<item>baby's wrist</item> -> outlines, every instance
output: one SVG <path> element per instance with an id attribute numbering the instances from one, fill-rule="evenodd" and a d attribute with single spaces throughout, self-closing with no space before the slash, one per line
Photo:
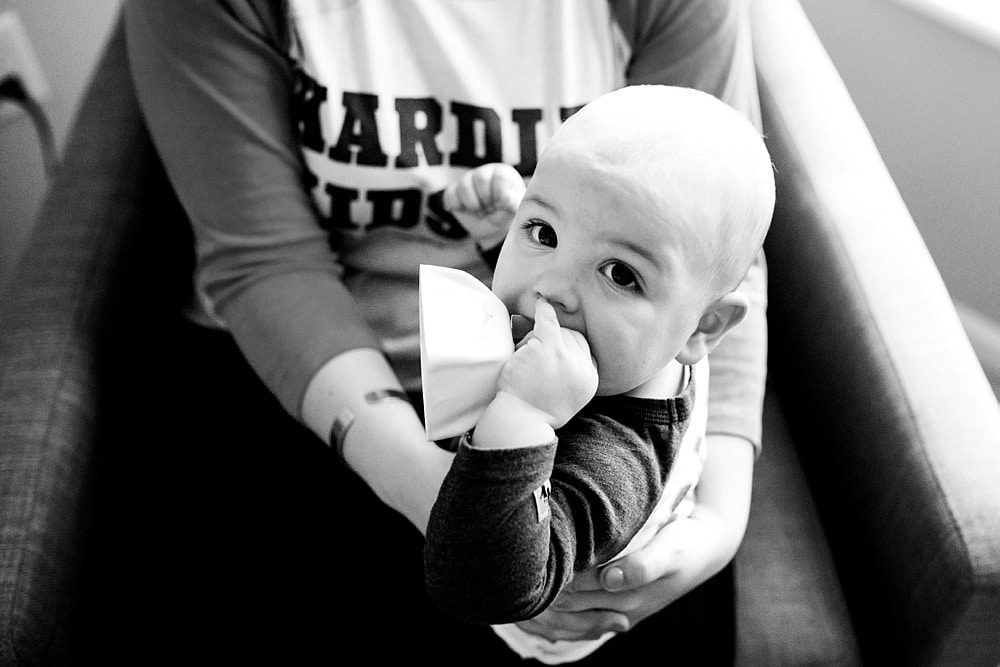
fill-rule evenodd
<path id="1" fill-rule="evenodd" d="M 476 427 L 472 442 L 475 447 L 483 449 L 497 449 L 536 446 L 551 443 L 556 436 L 552 425 L 553 417 L 546 412 L 525 401 L 519 397 L 506 391 L 500 391 L 490 403 Z"/>

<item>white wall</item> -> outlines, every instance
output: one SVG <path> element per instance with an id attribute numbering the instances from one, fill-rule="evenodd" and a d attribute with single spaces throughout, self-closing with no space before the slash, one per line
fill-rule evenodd
<path id="1" fill-rule="evenodd" d="M 966 33 L 956 26 L 893 0 L 802 0 L 802 5 L 843 78 L 927 244 L 954 299 L 1000 324 L 1000 29 L 995 22 L 977 33 Z"/>
<path id="2" fill-rule="evenodd" d="M 84 87 L 122 0 L 0 0 L 0 11 L 13 10 L 18 13 L 41 65 L 52 95 L 45 106 L 60 153 Z M 19 118 L 0 124 L 0 292 L 6 288 L 12 270 L 35 216 L 46 186 L 44 170 L 38 140 L 32 123 L 22 114 Z"/>

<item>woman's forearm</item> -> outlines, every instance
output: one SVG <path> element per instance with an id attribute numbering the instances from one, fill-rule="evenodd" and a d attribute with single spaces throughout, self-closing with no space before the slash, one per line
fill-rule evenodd
<path id="1" fill-rule="evenodd" d="M 711 380 L 709 384 L 709 406 L 707 430 L 709 434 L 729 434 L 741 436 L 752 443 L 759 453 L 761 440 L 761 418 L 766 376 L 767 332 L 766 310 L 767 282 L 765 258 L 762 252 L 739 288 L 749 299 L 750 308 L 744 321 L 730 331 L 709 356 L 711 364 Z"/>
<path id="2" fill-rule="evenodd" d="M 358 421 L 347 435 L 343 449 L 345 461 L 375 492 L 383 502 L 403 514 L 424 535 L 431 510 L 454 455 L 425 440 L 422 426 L 410 404 L 400 404 L 385 408 L 379 415 Z"/>
<path id="3" fill-rule="evenodd" d="M 746 529 L 749 513 L 755 452 L 753 444 L 743 437 L 710 433 L 708 437 L 708 454 L 704 469 L 696 491 L 697 500 L 694 515 L 717 522 L 723 529 L 721 536 L 723 547 L 718 553 L 724 560 L 717 565 L 721 568 L 734 555 L 742 540 Z"/>
<path id="4" fill-rule="evenodd" d="M 427 441 L 422 423 L 412 405 L 400 396 L 402 388 L 391 367 L 379 351 L 371 348 L 358 348 L 340 354 L 327 362 L 314 376 L 308 385 L 301 406 L 301 419 L 322 439 L 341 451 L 347 465 L 353 469 L 384 502 L 406 516 L 421 532 L 425 532 L 431 508 L 454 455 Z"/>

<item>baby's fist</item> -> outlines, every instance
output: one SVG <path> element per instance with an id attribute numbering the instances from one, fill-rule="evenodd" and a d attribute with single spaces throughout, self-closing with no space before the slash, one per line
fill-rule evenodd
<path id="1" fill-rule="evenodd" d="M 498 385 L 499 390 L 512 394 L 542 413 L 546 422 L 553 428 L 560 428 L 594 397 L 598 384 L 597 369 L 586 340 L 580 332 L 560 326 L 554 309 L 544 298 L 536 301 L 534 328 L 525 338 L 502 370 Z"/>
<path id="2" fill-rule="evenodd" d="M 525 191 L 524 180 L 514 167 L 501 163 L 489 163 L 468 171 L 444 190 L 442 202 L 445 209 L 456 217 L 459 221 L 480 244 L 489 247 L 500 242 L 506 234 Z"/>

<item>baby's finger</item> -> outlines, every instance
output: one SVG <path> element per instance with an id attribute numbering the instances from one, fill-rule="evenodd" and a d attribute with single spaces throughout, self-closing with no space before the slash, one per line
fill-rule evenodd
<path id="1" fill-rule="evenodd" d="M 444 189 L 442 196 L 442 204 L 445 210 L 450 212 L 456 210 L 460 205 L 460 201 L 457 192 L 460 186 L 456 183 L 453 183 Z"/>
<path id="2" fill-rule="evenodd" d="M 555 311 L 552 305 L 547 302 L 544 298 L 539 297 L 536 301 L 535 310 L 534 326 L 533 330 L 535 337 L 543 343 L 551 345 L 562 340 L 561 328 Z"/>
<path id="3" fill-rule="evenodd" d="M 577 349 L 588 356 L 591 356 L 590 346 L 585 336 L 576 330 L 565 328 L 567 329 L 563 329 L 563 339 L 566 344 L 568 349 Z"/>
<path id="4" fill-rule="evenodd" d="M 529 331 L 525 336 L 515 343 L 515 351 L 520 349 L 529 343 L 530 341 L 535 339 L 535 335 L 533 331 Z"/>
<path id="5" fill-rule="evenodd" d="M 515 212 L 519 206 L 525 192 L 526 187 L 523 179 L 515 169 L 504 164 L 494 175 L 491 181 L 491 188 L 490 199 L 496 208 Z"/>
<path id="6" fill-rule="evenodd" d="M 483 209 L 483 204 L 476 191 L 476 186 L 475 181 L 478 172 L 474 171 L 470 174 L 466 174 L 457 182 L 456 193 L 458 200 L 458 204 L 460 208 L 468 211 L 479 211 Z"/>
<path id="7" fill-rule="evenodd" d="M 471 174 L 471 196 L 475 197 L 478 209 L 491 209 L 497 204 L 492 198 L 492 176 L 493 170 L 487 167 L 474 170 Z"/>

